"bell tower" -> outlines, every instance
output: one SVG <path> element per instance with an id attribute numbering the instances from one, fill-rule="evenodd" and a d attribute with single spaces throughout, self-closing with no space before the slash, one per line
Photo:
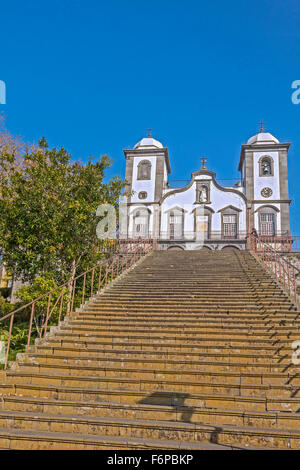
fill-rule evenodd
<path id="1" fill-rule="evenodd" d="M 265 131 L 261 122 L 261 128 L 259 133 L 249 139 L 246 145 L 242 145 L 240 158 L 239 169 L 241 173 L 244 193 L 248 201 L 250 230 L 254 227 L 260 235 L 285 235 L 290 232 L 289 211 L 290 200 L 288 194 L 288 186 L 287 155 L 290 143 L 280 143 L 278 139 L 271 134 Z"/>
<path id="2" fill-rule="evenodd" d="M 168 176 L 170 172 L 170 166 L 168 153 L 168 149 L 164 147 L 162 143 L 154 139 L 151 134 L 151 129 L 148 129 L 148 136 L 137 143 L 133 149 L 128 149 L 124 150 L 126 161 L 126 173 L 125 177 L 127 184 L 125 191 L 128 194 L 133 192 L 133 194 L 127 197 L 128 218 L 127 233 L 128 237 L 136 237 L 140 236 L 157 238 L 159 234 L 160 217 L 159 204 L 167 184 Z"/>
<path id="3" fill-rule="evenodd" d="M 168 153 L 168 149 L 164 147 L 162 143 L 154 139 L 151 134 L 151 129 L 148 129 L 148 136 L 137 143 L 133 149 L 126 149 L 124 152 L 126 159 L 126 171 L 125 178 L 127 182 L 126 192 L 134 191 L 134 195 L 129 198 L 130 203 L 158 203 L 162 196 L 165 188 L 170 171 L 170 166 Z"/>

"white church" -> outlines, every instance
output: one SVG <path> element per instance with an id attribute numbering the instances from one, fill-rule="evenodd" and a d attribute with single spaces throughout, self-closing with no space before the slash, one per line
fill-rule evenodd
<path id="1" fill-rule="evenodd" d="M 157 238 L 160 249 L 196 249 L 204 246 L 211 249 L 222 249 L 229 246 L 244 250 L 246 246 L 247 234 L 255 228 L 260 236 L 285 236 L 290 234 L 289 215 L 289 206 L 291 202 L 288 193 L 287 155 L 290 144 L 281 142 L 271 134 L 261 128 L 260 132 L 241 146 L 240 160 L 238 169 L 241 175 L 240 180 L 235 186 L 221 186 L 216 179 L 216 173 L 208 169 L 203 157 L 201 169 L 192 173 L 187 186 L 170 189 L 168 178 L 171 172 L 168 150 L 162 143 L 154 139 L 150 134 L 137 143 L 134 148 L 124 150 L 126 164 L 127 226 L 121 236 L 132 238 Z"/>

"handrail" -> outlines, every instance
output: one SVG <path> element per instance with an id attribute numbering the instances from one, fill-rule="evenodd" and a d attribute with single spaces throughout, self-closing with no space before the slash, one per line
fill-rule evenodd
<path id="1" fill-rule="evenodd" d="M 276 250 L 265 241 L 261 241 L 263 240 L 259 237 L 257 239 L 259 243 L 260 244 L 267 245 L 272 251 L 273 249 L 273 252 L 277 253 Z M 285 263 L 289 265 L 290 267 L 296 269 L 294 270 L 298 272 L 299 273 L 300 273 L 300 269 L 299 269 L 291 263 L 288 260 L 284 259 Z"/>
<path id="2" fill-rule="evenodd" d="M 67 281 L 63 284 L 40 296 L 35 299 L 0 318 L 0 323 L 10 318 L 9 329 L 4 367 L 5 371 L 7 367 L 11 341 L 12 331 L 15 315 L 31 306 L 31 310 L 26 351 L 29 349 L 35 312 L 36 303 L 44 299 L 48 298 L 46 314 L 43 317 L 43 323 L 37 331 L 39 337 L 46 336 L 49 321 L 60 300 L 58 319 L 58 324 L 60 323 L 63 312 L 64 301 L 67 305 L 65 315 L 73 315 L 76 300 L 80 300 L 79 304 L 80 308 L 85 302 L 87 294 L 89 298 L 99 291 L 115 278 L 127 271 L 141 258 L 151 251 L 156 247 L 154 239 L 119 239 L 116 246 L 117 250 L 111 253 L 110 258 L 100 262 L 96 265 L 75 277 Z M 59 294 L 53 306 L 51 306 L 52 297 L 57 291 Z M 76 289 L 79 290 L 80 298 L 76 299 Z M 97 287 L 94 285 L 98 275 Z M 82 279 L 82 286 L 80 286 L 78 281 Z M 69 296 L 64 296 L 67 291 Z M 82 293 L 79 289 L 82 288 Z"/>
<path id="3" fill-rule="evenodd" d="M 284 253 L 291 253 L 300 251 L 300 237 L 291 234 L 288 232 L 284 234 L 284 233 L 273 235 L 259 235 L 259 240 L 266 243 L 271 245 L 276 251 Z"/>
<path id="4" fill-rule="evenodd" d="M 297 273 L 300 274 L 300 269 L 299 269 L 287 260 L 285 259 L 284 258 L 285 263 L 289 265 L 290 267 L 294 268 Z"/>
<path id="5" fill-rule="evenodd" d="M 273 273 L 282 286 L 285 291 L 294 301 L 298 307 L 298 299 L 296 277 L 296 272 L 300 274 L 300 270 L 287 260 L 281 256 L 282 255 L 270 245 L 262 240 L 258 237 L 250 234 L 248 238 L 248 247 L 254 256 L 260 260 L 271 273 Z"/>

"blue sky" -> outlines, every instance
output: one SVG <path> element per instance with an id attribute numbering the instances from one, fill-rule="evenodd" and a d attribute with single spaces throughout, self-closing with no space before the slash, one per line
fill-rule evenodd
<path id="1" fill-rule="evenodd" d="M 115 160 L 109 174 L 124 176 L 125 162 L 122 149 L 132 146 L 145 135 L 147 126 L 153 127 L 153 136 L 163 142 L 169 149 L 173 179 L 188 179 L 191 172 L 199 169 L 201 155 L 207 155 L 209 169 L 216 171 L 218 178 L 239 177 L 237 169 L 241 144 L 260 129 L 258 123 L 262 118 L 266 123 L 266 128 L 280 140 L 292 142 L 289 154 L 290 196 L 294 199 L 291 208 L 293 233 L 300 235 L 297 206 L 300 202 L 299 174 L 300 166 L 300 105 L 291 103 L 292 81 L 300 79 L 299 61 L 300 53 L 300 0 L 230 0 L 200 1 L 154 0 L 147 2 L 133 0 L 121 1 L 41 0 L 0 2 L 0 80 L 5 81 L 7 88 L 7 103 L 0 108 L 6 114 L 9 130 L 30 140 L 36 140 L 44 135 L 52 146 L 65 146 L 75 159 L 86 159 L 88 155 L 108 154 Z"/>

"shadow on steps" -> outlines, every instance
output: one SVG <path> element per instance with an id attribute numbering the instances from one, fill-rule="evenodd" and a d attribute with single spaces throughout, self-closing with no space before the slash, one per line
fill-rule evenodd
<path id="1" fill-rule="evenodd" d="M 185 400 L 191 395 L 187 393 L 165 392 L 153 392 L 147 396 L 147 397 L 137 403 L 149 405 L 166 406 L 171 406 L 176 408 L 177 414 L 177 420 L 183 422 L 187 423 L 191 423 L 191 419 L 194 412 L 194 407 L 192 407 L 185 405 Z M 211 443 L 218 444 L 218 436 L 222 429 L 221 427 L 215 427 L 214 431 L 211 433 L 210 440 Z"/>
<path id="2" fill-rule="evenodd" d="M 191 395 L 187 393 L 165 392 L 153 392 L 146 397 L 139 401 L 140 404 L 154 405 L 161 406 L 170 406 L 175 408 L 178 412 L 179 421 L 186 422 L 191 422 L 191 418 L 194 411 L 194 407 L 191 407 L 184 404 L 185 400 Z"/>

